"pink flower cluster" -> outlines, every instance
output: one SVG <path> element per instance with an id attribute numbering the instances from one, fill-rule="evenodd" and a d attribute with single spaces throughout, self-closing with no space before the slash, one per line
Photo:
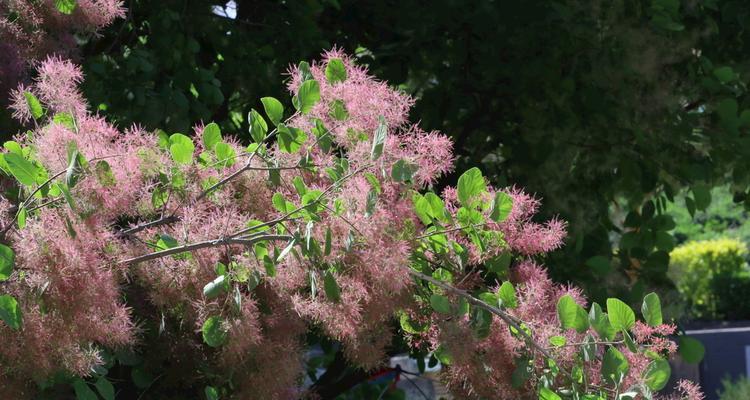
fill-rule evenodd
<path id="1" fill-rule="evenodd" d="M 56 1 L 48 0 L 41 1 L 27 0 L 7 0 L 0 3 L 0 54 L 4 54 L 0 61 L 0 94 L 4 96 L 20 81 L 26 79 L 26 72 L 33 62 L 54 55 L 69 57 L 73 55 L 76 45 L 74 34 L 94 32 L 110 24 L 114 19 L 124 16 L 125 11 L 120 0 L 78 0 L 74 2 L 75 7 L 69 15 L 60 12 L 56 7 Z"/>

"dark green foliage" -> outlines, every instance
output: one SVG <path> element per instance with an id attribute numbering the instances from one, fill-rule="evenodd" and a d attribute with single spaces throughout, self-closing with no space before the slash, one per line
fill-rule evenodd
<path id="1" fill-rule="evenodd" d="M 595 282 L 599 277 L 583 265 L 590 257 L 615 255 L 614 269 L 637 275 L 648 284 L 663 284 L 671 239 L 657 217 L 681 187 L 691 189 L 690 200 L 699 210 L 708 204 L 705 188 L 720 184 L 729 175 L 742 202 L 750 179 L 746 172 L 750 143 L 743 136 L 750 113 L 745 113 L 744 19 L 750 6 L 740 1 L 699 1 L 677 7 L 663 7 L 659 1 L 633 0 L 616 3 L 569 0 L 557 2 L 476 2 L 470 7 L 461 2 L 438 1 L 429 7 L 407 2 L 395 4 L 331 1 L 292 3 L 238 1 L 236 20 L 209 12 L 218 2 L 129 1 L 130 18 L 111 27 L 102 38 L 85 45 L 86 94 L 106 115 L 123 123 L 138 121 L 149 127 L 181 132 L 199 120 L 216 120 L 232 131 L 247 131 L 249 108 L 261 109 L 258 94 L 287 98 L 277 79 L 291 63 L 336 45 L 356 54 L 377 75 L 413 94 L 418 101 L 411 119 L 454 136 L 459 157 L 458 172 L 480 164 L 495 185 L 518 184 L 544 197 L 544 211 L 570 221 L 570 244 L 555 256 L 553 273 L 559 279 Z M 609 235 L 619 238 L 627 213 L 633 213 L 624 243 L 611 245 Z M 589 288 L 600 301 L 608 295 L 600 285 Z M 448 177 L 444 183 L 455 183 L 456 177 Z"/>

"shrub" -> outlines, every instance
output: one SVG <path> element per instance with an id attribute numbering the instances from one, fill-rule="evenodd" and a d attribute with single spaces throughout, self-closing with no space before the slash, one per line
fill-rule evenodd
<path id="1" fill-rule="evenodd" d="M 690 315 L 699 318 L 722 318 L 731 317 L 730 311 L 739 308 L 724 297 L 729 293 L 748 284 L 748 274 L 745 259 L 747 249 L 744 243 L 735 239 L 717 239 L 713 240 L 689 242 L 674 249 L 670 254 L 670 266 L 669 275 L 686 301 Z"/>
<path id="2" fill-rule="evenodd" d="M 719 400 L 743 400 L 750 399 L 750 379 L 743 376 L 733 381 L 728 377 L 722 380 L 722 389 L 719 390 Z"/>

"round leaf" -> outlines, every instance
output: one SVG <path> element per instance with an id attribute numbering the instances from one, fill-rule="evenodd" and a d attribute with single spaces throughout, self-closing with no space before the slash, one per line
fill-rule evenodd
<path id="1" fill-rule="evenodd" d="M 458 198 L 462 205 L 469 206 L 472 199 L 486 191 L 486 184 L 481 172 L 478 168 L 474 167 L 465 172 L 459 177 L 458 184 Z"/>
<path id="2" fill-rule="evenodd" d="M 205 394 L 207 400 L 219 400 L 219 395 L 217 389 L 211 386 L 206 386 L 204 390 L 204 394 Z"/>
<path id="3" fill-rule="evenodd" d="M 611 384 L 619 384 L 620 380 L 626 375 L 629 369 L 629 364 L 626 358 L 620 351 L 613 347 L 609 347 L 602 361 L 601 373 L 604 380 Z"/>
<path id="4" fill-rule="evenodd" d="M 77 4 L 76 0 L 54 0 L 55 7 L 60 13 L 68 15 L 72 14 L 75 9 Z"/>
<path id="5" fill-rule="evenodd" d="M 493 201 L 492 210 L 490 217 L 493 220 L 497 222 L 502 222 L 506 220 L 510 214 L 512 210 L 513 201 L 511 196 L 504 192 L 497 192 Z"/>
<path id="6" fill-rule="evenodd" d="M 195 147 L 193 141 L 188 137 L 179 133 L 172 134 L 169 139 L 170 147 L 170 152 L 174 161 L 183 164 L 189 164 L 192 160 Z"/>
<path id="7" fill-rule="evenodd" d="M 678 340 L 679 352 L 683 359 L 687 362 L 692 364 L 696 364 L 700 362 L 704 357 L 705 353 L 705 348 L 702 343 L 698 340 L 694 338 L 687 336 L 680 336 Z"/>
<path id="8" fill-rule="evenodd" d="M 262 97 L 261 101 L 264 107 L 265 112 L 269 119 L 274 125 L 278 125 L 281 121 L 283 117 L 284 108 L 281 102 L 276 99 L 272 97 Z"/>
<path id="9" fill-rule="evenodd" d="M 296 108 L 304 114 L 309 113 L 315 104 L 317 104 L 320 99 L 320 91 L 318 82 L 314 80 L 307 80 L 300 85 L 297 95 L 293 101 Z"/>
<path id="10" fill-rule="evenodd" d="M 207 150 L 213 150 L 214 146 L 222 141 L 222 136 L 220 128 L 216 123 L 211 123 L 206 125 L 203 131 L 202 137 L 202 141 L 204 146 Z"/>
<path id="11" fill-rule="evenodd" d="M 616 298 L 609 298 L 607 301 L 607 311 L 610 323 L 615 330 L 629 330 L 635 324 L 635 315 L 632 309 L 627 304 Z"/>
<path id="12" fill-rule="evenodd" d="M 451 306 L 449 301 L 447 297 L 437 294 L 433 294 L 430 298 L 430 304 L 434 310 L 440 313 L 447 314 L 451 314 Z"/>
<path id="13" fill-rule="evenodd" d="M 561 400 L 561 397 L 551 390 L 545 387 L 541 387 L 539 391 L 539 400 Z"/>
<path id="14" fill-rule="evenodd" d="M 115 400 L 115 391 L 113 386 L 109 380 L 106 377 L 102 376 L 97 381 L 95 384 L 96 389 L 104 400 Z"/>
<path id="15" fill-rule="evenodd" d="M 0 281 L 4 281 L 8 279 L 12 272 L 14 265 L 15 258 L 14 251 L 9 247 L 0 243 Z"/>
<path id="16" fill-rule="evenodd" d="M 96 393 L 90 388 L 86 382 L 79 378 L 73 382 L 73 386 L 76 396 L 76 400 L 98 400 Z"/>
<path id="17" fill-rule="evenodd" d="M 557 315 L 562 328 L 567 329 L 574 329 L 580 333 L 585 332 L 589 326 L 588 316 L 585 310 L 579 305 L 575 301 L 571 296 L 566 294 L 559 299 L 557 305 Z"/>
<path id="18" fill-rule="evenodd" d="M 671 374 L 671 368 L 668 362 L 662 359 L 656 359 L 649 364 L 645 373 L 645 380 L 648 387 L 654 391 L 659 391 L 665 387 Z"/>
<path id="19" fill-rule="evenodd" d="M 337 283 L 334 275 L 330 272 L 326 271 L 324 275 L 324 290 L 327 297 L 332 301 L 338 303 L 341 299 L 340 289 L 338 283 Z"/>
<path id="20" fill-rule="evenodd" d="M 325 75 L 328 82 L 332 84 L 345 81 L 347 77 L 347 72 L 344 64 L 342 60 L 338 58 L 333 58 L 329 60 L 325 70 Z"/>
<path id="21" fill-rule="evenodd" d="M 212 316 L 205 321 L 202 327 L 202 333 L 203 339 L 206 344 L 211 347 L 218 347 L 222 345 L 227 339 L 227 333 L 223 330 L 222 323 L 222 319 L 217 316 Z"/>
<path id="22" fill-rule="evenodd" d="M 9 295 L 0 295 L 0 317 L 11 329 L 17 330 L 21 328 L 22 318 L 21 311 L 15 298 Z"/>
<path id="23" fill-rule="evenodd" d="M 498 295 L 501 301 L 503 306 L 509 308 L 514 308 L 518 307 L 518 301 L 517 301 L 515 288 L 513 286 L 509 281 L 505 281 L 499 288 Z"/>
<path id="24" fill-rule="evenodd" d="M 649 325 L 654 327 L 662 324 L 663 322 L 660 300 L 656 293 L 650 293 L 644 297 L 642 308 L 642 312 L 645 320 Z"/>
<path id="25" fill-rule="evenodd" d="M 39 172 L 38 168 L 33 164 L 21 156 L 15 153 L 7 153 L 3 155 L 11 173 L 20 183 L 27 186 L 33 186 L 36 182 L 36 178 Z"/>

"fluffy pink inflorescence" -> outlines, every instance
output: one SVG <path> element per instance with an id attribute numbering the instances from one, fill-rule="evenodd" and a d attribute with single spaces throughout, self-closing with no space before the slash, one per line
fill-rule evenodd
<path id="1" fill-rule="evenodd" d="M 125 11 L 120 0 L 78 0 L 72 13 L 68 15 L 62 13 L 56 8 L 55 1 L 7 0 L 0 3 L 0 52 L 3 56 L 0 62 L 0 93 L 4 96 L 21 81 L 26 79 L 26 71 L 36 60 L 40 60 L 48 56 L 55 55 L 68 58 L 75 55 L 76 42 L 73 34 L 94 32 L 108 25 L 115 19 L 124 16 Z"/>

